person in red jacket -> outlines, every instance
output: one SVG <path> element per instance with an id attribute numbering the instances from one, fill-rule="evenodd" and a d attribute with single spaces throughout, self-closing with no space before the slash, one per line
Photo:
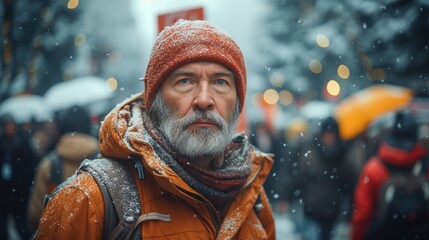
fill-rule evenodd
<path id="1" fill-rule="evenodd" d="M 389 177 L 389 171 L 385 165 L 389 165 L 395 167 L 411 167 L 415 164 L 427 154 L 427 150 L 418 140 L 418 126 L 414 116 L 410 113 L 403 111 L 399 111 L 396 115 L 396 121 L 390 134 L 379 147 L 376 155 L 370 158 L 364 166 L 359 178 L 355 191 L 354 198 L 354 210 L 352 218 L 352 240 L 359 240 L 364 239 L 376 212 L 376 206 L 377 196 L 383 184 Z"/>

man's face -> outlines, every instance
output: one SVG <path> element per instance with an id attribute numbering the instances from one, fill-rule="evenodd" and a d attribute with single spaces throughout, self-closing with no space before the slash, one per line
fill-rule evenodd
<path id="1" fill-rule="evenodd" d="M 326 161 L 329 161 L 342 160 L 340 159 L 343 153 L 343 149 L 340 145 L 340 140 L 335 132 L 327 130 L 320 133 L 320 143 L 318 147 L 319 147 L 321 151 L 321 155 L 322 159 Z"/>
<path id="2" fill-rule="evenodd" d="M 231 71 L 219 64 L 210 62 L 197 62 L 184 65 L 178 68 L 168 76 L 161 87 L 153 105 L 160 122 L 160 129 L 172 145 L 180 152 L 189 157 L 194 157 L 204 155 L 211 155 L 221 153 L 229 143 L 234 135 L 238 116 L 238 103 L 234 77 Z"/>
<path id="3" fill-rule="evenodd" d="M 332 146 L 336 144 L 337 142 L 337 135 L 332 131 L 326 131 L 322 133 L 320 137 L 321 138 L 321 142 L 322 144 Z"/>

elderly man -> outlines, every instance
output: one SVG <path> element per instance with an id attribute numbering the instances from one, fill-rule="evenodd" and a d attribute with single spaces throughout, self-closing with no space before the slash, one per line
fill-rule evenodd
<path id="1" fill-rule="evenodd" d="M 110 159 L 108 164 L 99 164 L 110 176 L 111 182 L 123 177 L 120 170 L 115 173 L 114 162 L 119 162 L 127 168 L 127 173 L 131 176 L 138 192 L 138 219 L 125 217 L 125 221 L 132 222 L 131 230 L 127 229 L 127 237 L 157 239 L 275 239 L 273 214 L 262 186 L 272 166 L 272 156 L 261 152 L 251 145 L 243 134 L 236 134 L 238 117 L 244 105 L 246 89 L 246 71 L 243 56 L 237 44 L 221 30 L 206 21 L 193 21 L 179 20 L 176 24 L 163 30 L 155 42 L 144 78 L 145 86 L 143 94 L 127 99 L 110 112 L 100 128 L 100 149 L 104 159 Z M 81 171 L 54 193 L 43 212 L 36 238 L 45 239 L 102 239 L 109 235 L 106 213 L 109 204 L 103 196 L 100 182 L 96 181 L 90 171 Z M 128 187 L 122 186 L 116 189 L 127 195 Z M 131 200 L 130 209 L 134 206 Z M 116 194 L 110 190 L 111 196 Z"/>

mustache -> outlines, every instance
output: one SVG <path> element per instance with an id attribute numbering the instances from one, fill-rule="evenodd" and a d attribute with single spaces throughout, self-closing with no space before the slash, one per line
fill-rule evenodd
<path id="1" fill-rule="evenodd" d="M 194 122 L 198 120 L 204 120 L 211 121 L 222 131 L 229 128 L 236 129 L 237 120 L 239 115 L 239 106 L 238 101 L 235 107 L 235 110 L 231 119 L 229 120 L 225 119 L 220 115 L 214 111 L 210 109 L 203 110 L 201 109 L 197 109 L 189 114 L 181 118 L 177 117 L 174 113 L 176 110 L 166 104 L 160 93 L 157 93 L 151 107 L 149 109 L 149 114 L 154 121 L 159 123 L 166 122 L 172 122 L 172 129 L 181 130 L 185 130 Z M 229 126 L 231 124 L 234 126 Z"/>
<path id="2" fill-rule="evenodd" d="M 209 110 L 204 111 L 200 110 L 196 111 L 191 113 L 180 120 L 182 124 L 183 128 L 187 128 L 196 121 L 199 120 L 205 120 L 213 122 L 221 131 L 227 124 L 226 122 L 223 118 L 213 111 Z"/>

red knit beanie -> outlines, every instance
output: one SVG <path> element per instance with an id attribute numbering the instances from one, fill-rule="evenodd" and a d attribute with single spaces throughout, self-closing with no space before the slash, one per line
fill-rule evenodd
<path id="1" fill-rule="evenodd" d="M 240 104 L 239 109 L 241 113 L 244 104 L 246 89 L 246 70 L 243 56 L 239 47 L 225 32 L 206 21 L 196 20 L 192 21 L 184 20 L 179 20 L 173 25 L 164 29 L 159 35 L 153 47 L 144 78 L 144 99 L 145 107 L 148 108 L 152 103 L 153 99 L 162 83 L 172 71 L 185 64 L 198 61 L 206 61 L 219 63 L 234 73 L 237 93 Z"/>

